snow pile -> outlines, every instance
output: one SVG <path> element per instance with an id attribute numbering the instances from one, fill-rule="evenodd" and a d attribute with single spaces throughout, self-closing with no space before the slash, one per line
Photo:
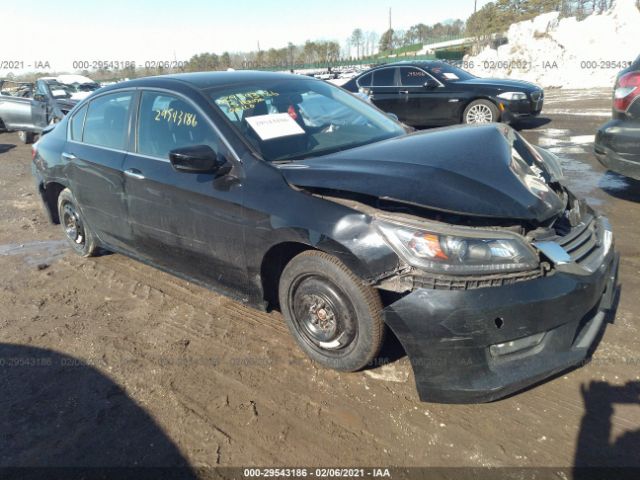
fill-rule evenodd
<path id="1" fill-rule="evenodd" d="M 578 22 L 575 17 L 559 19 L 559 12 L 546 13 L 532 19 L 511 25 L 507 33 L 508 43 L 495 49 L 487 47 L 476 56 L 465 58 L 465 65 L 470 72 L 483 77 L 506 77 L 530 81 L 545 87 L 585 88 L 612 87 L 616 75 L 640 54 L 640 13 L 633 0 L 616 0 L 614 7 L 602 14 L 593 14 Z"/>

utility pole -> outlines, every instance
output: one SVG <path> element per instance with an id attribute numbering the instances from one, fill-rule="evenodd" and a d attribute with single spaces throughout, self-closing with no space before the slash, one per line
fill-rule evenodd
<path id="1" fill-rule="evenodd" d="M 474 0 L 474 15 L 477 11 L 477 0 Z"/>
<path id="2" fill-rule="evenodd" d="M 389 11 L 389 30 L 393 29 L 392 28 L 392 10 L 390 6 Z"/>

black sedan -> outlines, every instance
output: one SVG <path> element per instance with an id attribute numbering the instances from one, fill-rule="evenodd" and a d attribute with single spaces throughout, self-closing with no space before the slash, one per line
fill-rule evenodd
<path id="1" fill-rule="evenodd" d="M 520 118 L 539 115 L 543 107 L 544 93 L 540 87 L 525 81 L 478 78 L 467 72 L 445 62 L 435 61 L 418 61 L 416 62 L 401 62 L 380 66 L 367 71 L 347 82 L 343 87 L 350 92 L 366 92 L 370 97 L 371 101 L 383 111 L 394 114 L 404 123 L 415 127 L 442 126 L 464 123 L 512 122 Z"/>
<path id="2" fill-rule="evenodd" d="M 596 156 L 602 165 L 613 171 L 640 181 L 640 55 L 632 64 L 618 75 L 614 86 L 612 120 L 601 126 L 596 135 L 594 147 Z"/>
<path id="3" fill-rule="evenodd" d="M 250 72 L 223 72 L 180 75 L 139 79 L 110 86 L 82 102 L 34 146 L 33 175 L 51 221 L 59 223 L 74 252 L 89 257 L 103 249 L 116 251 L 224 293 L 258 308 L 279 308 L 300 348 L 320 364 L 346 372 L 365 368 L 377 359 L 387 325 L 396 334 L 412 362 L 419 394 L 423 400 L 462 402 L 491 401 L 583 361 L 602 326 L 616 289 L 617 258 L 608 221 L 565 188 L 556 156 L 529 144 L 507 125 L 490 124 L 412 133 L 368 103 L 323 81 L 285 74 Z"/>

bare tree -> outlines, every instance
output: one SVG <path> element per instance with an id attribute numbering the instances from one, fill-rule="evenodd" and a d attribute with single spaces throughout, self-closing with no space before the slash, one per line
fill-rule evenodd
<path id="1" fill-rule="evenodd" d="M 357 58 L 359 59 L 361 55 L 360 54 L 360 47 L 362 46 L 363 38 L 363 33 L 361 29 L 360 28 L 356 28 L 352 33 L 351 38 L 351 43 L 356 47 L 357 55 L 356 59 Z"/>

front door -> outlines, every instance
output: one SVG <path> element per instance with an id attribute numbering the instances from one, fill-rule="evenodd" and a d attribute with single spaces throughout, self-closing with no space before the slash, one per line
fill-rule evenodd
<path id="1" fill-rule="evenodd" d="M 204 115 L 187 99 L 162 92 L 144 91 L 141 96 L 137 129 L 137 145 L 134 152 L 128 154 L 124 164 L 126 200 L 137 254 L 159 266 L 207 284 L 216 284 L 242 291 L 247 289 L 244 249 L 244 229 L 242 199 L 242 185 L 227 178 L 211 174 L 176 172 L 169 162 L 169 152 L 180 147 L 207 145 L 229 162 L 236 161 Z"/>
<path id="2" fill-rule="evenodd" d="M 450 88 L 435 79 L 423 70 L 415 67 L 401 67 L 399 77 L 401 86 L 400 93 L 404 95 L 403 110 L 403 116 L 407 119 L 407 123 L 414 126 L 439 126 L 459 123 L 457 100 L 455 95 Z M 428 86 L 428 82 L 433 83 Z"/>
<path id="3" fill-rule="evenodd" d="M 46 101 L 36 94 L 35 98 L 28 98 L 4 96 L 0 97 L 0 101 L 5 103 L 2 109 L 2 119 L 5 126 L 8 130 L 22 131 L 39 132 L 47 125 L 47 107 Z"/>

